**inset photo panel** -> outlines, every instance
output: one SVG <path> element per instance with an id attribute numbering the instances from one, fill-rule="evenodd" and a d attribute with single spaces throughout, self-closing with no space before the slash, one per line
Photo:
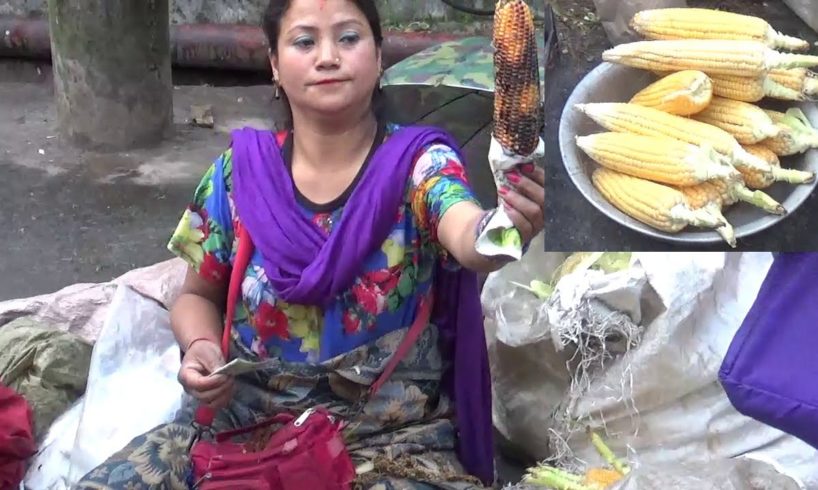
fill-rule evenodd
<path id="1" fill-rule="evenodd" d="M 707 5 L 678 8 L 677 1 L 627 2 L 601 0 L 555 14 L 558 43 L 553 61 L 546 65 L 545 124 L 546 167 L 544 243 L 546 251 L 714 251 L 818 251 L 818 202 L 815 191 L 818 168 L 818 52 L 817 11 L 787 5 L 794 2 L 719 1 L 719 10 Z"/>

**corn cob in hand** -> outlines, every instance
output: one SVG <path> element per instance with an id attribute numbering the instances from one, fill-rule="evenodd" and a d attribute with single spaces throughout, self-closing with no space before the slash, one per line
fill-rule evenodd
<path id="1" fill-rule="evenodd" d="M 720 97 L 715 97 L 707 108 L 692 117 L 699 121 L 721 128 L 733 136 L 742 145 L 754 144 L 768 138 L 777 136 L 780 132 L 779 128 L 767 114 L 760 108 L 752 104 Z"/>
<path id="2" fill-rule="evenodd" d="M 527 156 L 533 153 L 538 147 L 543 120 L 542 115 L 539 73 L 534 16 L 524 0 L 499 0 L 496 7 L 493 33 L 495 77 L 494 110 L 494 137 L 506 151 L 514 155 Z"/>
<path id="3" fill-rule="evenodd" d="M 757 78 L 763 76 L 773 69 L 818 66 L 818 56 L 778 52 L 759 42 L 747 41 L 693 39 L 685 40 L 641 41 L 621 44 L 604 52 L 602 57 L 604 61 L 613 62 L 640 69 L 662 71 L 699 70 L 711 76 L 719 75 Z"/>
<path id="4" fill-rule="evenodd" d="M 634 95 L 630 102 L 635 104 L 658 109 L 671 114 L 686 116 L 698 113 L 708 106 L 713 95 L 713 88 L 710 78 L 702 72 L 693 70 L 685 70 L 670 74 L 649 85 Z"/>
<path id="5" fill-rule="evenodd" d="M 772 110 L 764 110 L 781 129 L 779 135 L 764 140 L 760 144 L 771 150 L 779 156 L 788 156 L 803 153 L 814 148 L 818 148 L 818 131 L 811 124 L 807 117 L 800 109 L 793 108 L 784 113 Z"/>
<path id="6" fill-rule="evenodd" d="M 694 185 L 714 178 L 729 177 L 738 173 L 733 167 L 720 164 L 716 152 L 711 148 L 701 148 L 673 138 L 661 136 L 648 136 L 626 133 L 605 132 L 586 136 L 577 136 L 576 141 L 578 146 L 591 158 L 602 166 L 621 173 L 661 183 L 679 186 Z"/>
<path id="7" fill-rule="evenodd" d="M 647 39 L 658 40 L 707 39 L 716 40 L 743 40 L 760 42 L 773 49 L 796 50 L 809 50 L 809 43 L 805 40 L 785 35 L 777 31 L 766 21 L 757 17 L 711 9 L 695 8 L 666 8 L 660 9 L 643 10 L 635 14 L 630 23 L 632 28 Z"/>
<path id="8" fill-rule="evenodd" d="M 737 168 L 742 167 L 753 168 L 770 175 L 777 181 L 784 181 L 796 184 L 809 183 L 815 179 L 815 173 L 796 170 L 770 167 L 766 162 L 746 152 L 732 135 L 717 127 L 694 120 L 665 113 L 659 110 L 626 103 L 589 103 L 575 105 L 576 109 L 581 111 L 601 126 L 610 131 L 639 134 L 649 136 L 668 136 L 701 147 L 711 146 L 719 153 L 724 156 L 724 160 Z"/>
<path id="9" fill-rule="evenodd" d="M 594 171 L 592 178 L 593 185 L 603 197 L 622 212 L 649 226 L 668 233 L 676 233 L 691 225 L 710 228 L 715 228 L 724 224 L 723 218 L 715 216 L 706 210 L 694 210 L 690 208 L 681 192 L 668 186 L 624 174 L 602 167 Z"/>

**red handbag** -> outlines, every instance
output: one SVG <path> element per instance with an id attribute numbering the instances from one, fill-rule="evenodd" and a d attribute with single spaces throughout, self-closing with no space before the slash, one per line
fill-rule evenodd
<path id="1" fill-rule="evenodd" d="M 189 482 L 191 488 L 203 490 L 231 489 L 240 490 L 349 490 L 356 477 L 356 471 L 341 434 L 346 424 L 320 406 L 306 410 L 301 415 L 282 413 L 252 426 L 219 433 L 212 438 L 198 437 L 190 449 L 191 471 Z M 225 327 L 221 345 L 224 358 L 228 357 L 233 316 L 244 273 L 253 251 L 252 241 L 244 228 L 240 226 L 238 249 L 229 285 Z M 415 342 L 428 322 L 431 312 L 431 302 L 422 301 L 419 314 L 380 375 L 368 389 L 368 398 L 377 393 Z M 194 423 L 201 435 L 209 430 L 215 414 L 211 408 L 201 404 L 196 411 Z M 250 441 L 238 442 L 234 440 L 241 435 Z"/>

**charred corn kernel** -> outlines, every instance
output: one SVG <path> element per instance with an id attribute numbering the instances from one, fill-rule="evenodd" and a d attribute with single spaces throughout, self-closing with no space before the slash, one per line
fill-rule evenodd
<path id="1" fill-rule="evenodd" d="M 804 98 L 809 97 L 818 96 L 818 73 L 813 72 L 805 68 L 793 68 L 791 69 L 775 69 L 770 71 L 768 78 L 777 83 L 789 89 L 800 93 Z"/>
<path id="2" fill-rule="evenodd" d="M 678 188 L 685 196 L 687 202 L 693 210 L 704 207 L 713 201 L 723 207 L 728 207 L 740 201 L 746 202 L 773 214 L 784 215 L 787 210 L 770 196 L 759 190 L 753 191 L 747 188 L 741 177 L 729 179 L 714 179 L 695 186 L 682 187 Z"/>
<path id="3" fill-rule="evenodd" d="M 700 112 L 708 105 L 713 95 L 713 89 L 712 84 L 708 76 L 702 72 L 693 70 L 685 70 L 668 75 L 646 87 L 633 96 L 630 103 L 658 109 L 673 114 L 687 116 Z"/>
<path id="4" fill-rule="evenodd" d="M 779 33 L 766 21 L 757 17 L 711 9 L 695 8 L 666 8 L 639 11 L 633 18 L 630 24 L 634 30 L 648 39 L 659 40 L 694 39 L 735 40 L 743 40 L 760 42 L 771 48 L 779 48 L 787 50 L 808 50 L 810 45 L 807 41 Z"/>
<path id="5" fill-rule="evenodd" d="M 752 78 L 744 77 L 720 76 L 712 76 L 711 80 L 714 95 L 745 102 L 757 102 L 767 97 L 784 100 L 799 101 L 805 99 L 804 95 L 800 92 L 787 87 L 777 82 L 768 76 Z"/>
<path id="6" fill-rule="evenodd" d="M 778 127 L 762 109 L 752 104 L 721 97 L 714 97 L 706 109 L 692 117 L 697 120 L 718 127 L 728 132 L 741 144 L 754 144 L 771 137 L 777 136 L 780 131 Z"/>
<path id="7" fill-rule="evenodd" d="M 656 109 L 625 103 L 588 103 L 574 106 L 607 130 L 623 133 L 632 133 L 650 136 L 668 136 L 701 147 L 711 147 L 724 156 L 724 161 L 738 168 L 739 166 L 754 168 L 765 173 L 771 173 L 776 180 L 797 184 L 812 182 L 815 178 L 815 173 L 796 170 L 770 167 L 766 162 L 746 152 L 731 134 L 715 126 L 691 119 L 665 113 Z"/>
<path id="8" fill-rule="evenodd" d="M 762 43 L 752 41 L 710 40 L 685 40 L 640 41 L 621 44 L 604 52 L 602 60 L 647 70 L 671 71 L 690 70 L 700 70 L 711 76 L 723 75 L 745 77 L 761 77 L 773 68 L 789 68 L 818 66 L 818 56 L 778 52 L 769 48 Z"/>
<path id="9" fill-rule="evenodd" d="M 587 470 L 585 475 L 584 482 L 587 485 L 592 486 L 596 486 L 600 488 L 605 489 L 620 481 L 623 477 L 617 471 L 603 468 L 592 468 Z"/>
<path id="10" fill-rule="evenodd" d="M 495 78 L 494 109 L 494 137 L 505 150 L 516 155 L 526 156 L 532 154 L 539 144 L 541 128 L 543 124 L 536 36 L 533 13 L 524 0 L 498 0 L 495 12 L 493 34 Z"/>
<path id="11" fill-rule="evenodd" d="M 604 132 L 586 136 L 580 136 L 576 138 L 577 145 L 591 158 L 604 167 L 633 176 L 661 183 L 682 186 L 693 185 L 714 178 L 727 177 L 737 172 L 732 167 L 719 164 L 716 153 L 711 149 L 698 147 L 682 141 L 668 137 L 656 136 L 648 136 L 626 133 Z"/>
<path id="12" fill-rule="evenodd" d="M 792 108 L 785 113 L 772 110 L 764 110 L 780 128 L 780 132 L 777 136 L 764 140 L 760 144 L 769 149 L 779 156 L 788 156 L 802 153 L 814 148 L 818 148 L 818 130 L 814 129 L 807 117 L 800 109 Z"/>
<path id="13" fill-rule="evenodd" d="M 592 183 L 604 198 L 623 213 L 647 225 L 669 233 L 676 233 L 690 225 L 714 228 L 722 224 L 721 220 L 706 211 L 692 209 L 688 206 L 682 193 L 671 187 L 624 174 L 602 167 L 592 173 Z"/>
<path id="14" fill-rule="evenodd" d="M 750 189 L 765 189 L 775 182 L 770 174 L 765 174 L 754 169 L 744 168 L 739 168 L 746 186 Z M 761 145 L 745 145 L 744 148 L 747 152 L 765 161 L 772 167 L 781 167 L 779 157 L 773 151 L 766 147 Z"/>

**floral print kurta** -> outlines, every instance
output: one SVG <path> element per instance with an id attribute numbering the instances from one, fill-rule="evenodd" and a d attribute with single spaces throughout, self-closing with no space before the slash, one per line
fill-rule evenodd
<path id="1" fill-rule="evenodd" d="M 462 201 L 478 202 L 468 184 L 462 162 L 450 147 L 433 144 L 417 155 L 411 180 L 406 187 L 404 204 L 397 214 L 393 231 L 383 245 L 369 257 L 354 284 L 327 308 L 290 304 L 277 297 L 266 277 L 260 253 L 256 250 L 247 269 L 242 287 L 242 300 L 236 309 L 233 334 L 235 343 L 250 357 L 276 357 L 286 361 L 318 363 L 348 352 L 388 333 L 412 324 L 421 297 L 431 294 L 432 272 L 438 260 L 451 268 L 459 267 L 437 241 L 436 230 L 440 219 L 451 206 Z M 232 153 L 228 148 L 205 174 L 169 243 L 170 250 L 187 261 L 202 277 L 227 284 L 231 262 L 237 249 L 237 241 L 234 232 L 238 220 L 232 198 Z M 302 213 L 329 233 L 344 213 L 344 201 L 315 205 L 299 195 Z M 281 131 L 276 135 L 280 147 L 285 148 L 289 134 Z M 383 128 L 382 135 L 387 138 L 399 127 L 390 124 Z"/>

